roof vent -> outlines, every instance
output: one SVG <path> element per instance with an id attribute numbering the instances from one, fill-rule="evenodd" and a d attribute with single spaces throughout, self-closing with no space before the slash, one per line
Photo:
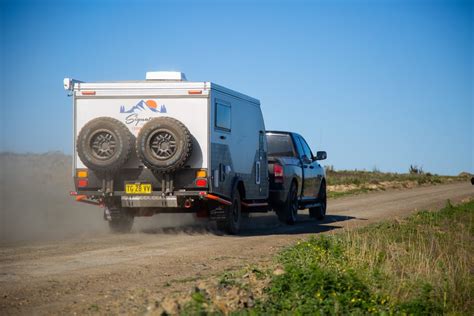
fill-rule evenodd
<path id="1" fill-rule="evenodd" d="M 151 72 L 147 72 L 146 75 L 146 80 L 152 80 L 171 81 L 187 81 L 185 74 L 181 72 L 169 71 L 155 71 Z"/>

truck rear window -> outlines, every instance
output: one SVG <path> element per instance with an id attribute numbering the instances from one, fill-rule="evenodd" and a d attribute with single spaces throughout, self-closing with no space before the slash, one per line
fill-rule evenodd
<path id="1" fill-rule="evenodd" d="M 292 141 L 290 135 L 282 134 L 267 134 L 268 156 L 281 157 L 295 157 L 294 153 Z"/>

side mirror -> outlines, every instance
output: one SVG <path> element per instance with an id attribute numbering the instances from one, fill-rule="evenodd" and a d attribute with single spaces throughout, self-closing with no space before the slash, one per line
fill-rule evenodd
<path id="1" fill-rule="evenodd" d="M 327 159 L 327 155 L 326 151 L 318 151 L 316 154 L 315 160 L 323 160 Z"/>

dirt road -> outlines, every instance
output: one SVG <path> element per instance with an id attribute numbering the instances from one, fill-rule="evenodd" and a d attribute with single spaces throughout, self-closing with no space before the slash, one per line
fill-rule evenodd
<path id="1" fill-rule="evenodd" d="M 448 198 L 454 203 L 474 196 L 474 187 L 468 182 L 398 191 L 374 193 L 329 201 L 328 218 L 321 224 L 308 218 L 304 211 L 297 226 L 281 226 L 272 213 L 252 216 L 246 224 L 246 228 L 241 236 L 218 236 L 202 226 L 193 226 L 165 229 L 146 229 L 127 235 L 110 235 L 101 233 L 93 236 L 56 241 L 3 245 L 0 249 L 0 314 L 48 314 L 83 313 L 144 313 L 147 307 L 168 293 L 189 289 L 195 280 L 247 265 L 269 260 L 278 249 L 312 234 L 325 232 L 350 226 L 358 226 L 383 219 L 404 216 L 417 209 L 432 209 L 442 207 Z"/>

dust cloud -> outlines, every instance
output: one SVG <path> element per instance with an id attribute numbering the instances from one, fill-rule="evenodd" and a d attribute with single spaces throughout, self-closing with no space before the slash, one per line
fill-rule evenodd
<path id="1" fill-rule="evenodd" d="M 0 245 L 12 242 L 29 242 L 39 240 L 58 240 L 71 237 L 88 237 L 100 234 L 109 234 L 108 225 L 103 219 L 102 208 L 77 202 L 68 194 L 73 189 L 72 170 L 72 157 L 58 152 L 51 152 L 43 154 L 26 154 L 0 153 Z M 136 219 L 133 231 L 138 233 L 145 232 L 166 232 L 165 227 L 191 226 L 189 227 L 202 226 L 202 223 L 196 222 L 191 214 L 160 214 L 152 217 L 140 218 Z"/>
<path id="2" fill-rule="evenodd" d="M 54 152 L 43 154 L 20 154 L 4 153 L 0 154 L 0 188 L 1 192 L 0 213 L 0 236 L 1 242 L 42 240 L 47 239 L 60 239 L 66 237 L 107 231 L 107 227 L 102 218 L 102 212 L 98 207 L 75 202 L 69 193 L 73 188 L 71 161 L 71 157 Z"/>

